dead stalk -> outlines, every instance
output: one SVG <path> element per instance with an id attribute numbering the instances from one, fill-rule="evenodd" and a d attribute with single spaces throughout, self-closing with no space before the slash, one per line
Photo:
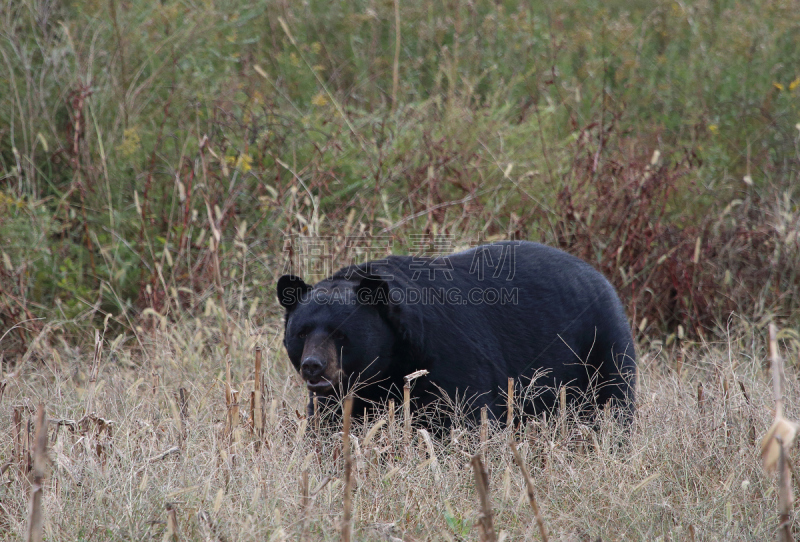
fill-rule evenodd
<path id="1" fill-rule="evenodd" d="M 773 389 L 775 404 L 775 418 L 783 417 L 782 372 L 783 374 L 783 361 L 778 351 L 777 340 L 777 328 L 772 322 L 769 326 L 769 338 L 770 354 L 772 365 Z"/>
<path id="2" fill-rule="evenodd" d="M 102 341 L 100 337 L 99 330 L 95 330 L 95 344 L 93 360 L 90 375 L 85 406 L 85 414 L 88 415 L 93 411 L 93 404 L 96 385 L 99 369 Z"/>
<path id="3" fill-rule="evenodd" d="M 791 532 L 793 495 L 791 483 L 791 468 L 787 454 L 787 448 L 791 446 L 794 435 L 793 432 L 786 443 L 780 434 L 775 434 L 774 438 L 778 442 L 779 452 L 777 468 L 778 472 L 778 516 L 779 520 L 777 541 L 782 542 L 789 542 L 793 539 Z M 769 340 L 773 382 L 773 389 L 775 404 L 775 417 L 776 421 L 783 419 L 783 388 L 782 384 L 783 360 L 778 351 L 777 338 L 777 328 L 772 322 L 769 326 Z"/>
<path id="4" fill-rule="evenodd" d="M 226 436 L 233 442 L 234 432 L 238 425 L 239 414 L 238 409 L 238 391 L 232 389 L 231 382 L 231 360 L 228 354 L 225 358 L 226 366 L 225 397 L 227 411 L 225 429 Z"/>
<path id="5" fill-rule="evenodd" d="M 793 498 L 791 484 L 791 476 L 788 464 L 788 460 L 783 440 L 778 434 L 775 437 L 779 445 L 778 476 L 779 483 L 778 492 L 778 503 L 779 507 L 778 514 L 779 521 L 778 532 L 778 542 L 790 542 L 793 540 L 791 532 L 791 528 L 792 520 L 791 515 Z"/>
<path id="6" fill-rule="evenodd" d="M 278 422 L 277 405 L 277 399 L 272 398 L 270 402 L 269 419 L 270 425 L 274 428 L 276 427 Z"/>
<path id="7" fill-rule="evenodd" d="M 312 401 L 313 415 L 313 427 L 316 434 L 319 435 L 320 433 L 321 418 L 321 414 L 319 408 L 319 400 L 316 394 L 315 394 Z"/>
<path id="8" fill-rule="evenodd" d="M 539 509 L 535 496 L 533 483 L 529 473 L 514 442 L 510 440 L 509 445 L 512 451 L 514 458 L 522 473 L 526 484 L 526 489 L 529 502 L 534 514 L 534 517 L 540 532 L 543 541 L 548 542 L 547 532 L 542 518 Z"/>
<path id="9" fill-rule="evenodd" d="M 702 416 L 704 412 L 705 408 L 705 396 L 704 387 L 702 383 L 703 382 L 699 382 L 697 388 L 697 401 L 699 414 Z"/>
<path id="10" fill-rule="evenodd" d="M 473 469 L 481 507 L 481 514 L 478 520 L 481 530 L 481 539 L 485 542 L 496 542 L 496 537 L 493 526 L 493 515 L 489 495 L 489 483 L 488 476 L 479 453 L 471 457 L 471 462 Z"/>
<path id="11" fill-rule="evenodd" d="M 302 537 L 304 539 L 306 538 L 306 534 L 308 519 L 308 514 L 310 501 L 309 488 L 309 480 L 308 469 L 303 469 L 301 481 L 301 493 Z"/>
<path id="12" fill-rule="evenodd" d="M 43 538 L 43 512 L 42 507 L 43 485 L 47 460 L 46 456 L 47 436 L 47 423 L 44 404 L 40 403 L 37 411 L 34 455 L 33 476 L 30 497 L 26 541 L 31 542 L 41 542 Z"/>
<path id="13" fill-rule="evenodd" d="M 429 374 L 429 370 L 421 369 L 404 376 L 404 386 L 403 390 L 404 402 L 403 406 L 404 412 L 404 443 L 407 454 L 411 441 L 411 418 L 410 397 L 411 383 L 418 378 L 423 377 Z"/>
<path id="14" fill-rule="evenodd" d="M 514 378 L 508 378 L 507 406 L 507 427 L 513 429 L 514 413 Z"/>
<path id="15" fill-rule="evenodd" d="M 175 506 L 171 503 L 167 503 L 166 507 L 167 513 L 167 524 L 162 541 L 165 542 L 179 541 L 179 533 L 177 516 Z"/>
<path id="16" fill-rule="evenodd" d="M 263 422 L 262 399 L 261 395 L 262 387 L 261 381 L 262 363 L 262 351 L 261 347 L 257 347 L 255 353 L 254 395 L 252 417 L 255 434 L 260 438 L 263 434 Z"/>
<path id="17" fill-rule="evenodd" d="M 404 385 L 403 392 L 404 399 L 403 402 L 404 424 L 404 446 L 408 449 L 411 442 L 411 423 L 410 400 L 410 384 L 407 380 Z"/>
<path id="18" fill-rule="evenodd" d="M 345 483 L 344 494 L 344 506 L 341 530 L 343 542 L 350 542 L 351 538 L 352 484 L 352 460 L 350 448 L 350 434 L 352 405 L 353 399 L 351 395 L 344 399 L 343 414 L 344 418 L 343 423 L 343 438 L 344 474 Z"/>
<path id="19" fill-rule="evenodd" d="M 395 434 L 395 403 L 394 399 L 389 399 L 388 404 L 388 428 L 390 439 L 392 442 Z"/>
<path id="20" fill-rule="evenodd" d="M 800 477 L 798 477 L 798 473 L 793 463 L 790 458 L 787 458 L 787 465 L 790 471 L 792 476 L 791 476 L 795 483 L 799 492 L 800 492 Z"/>
<path id="21" fill-rule="evenodd" d="M 156 455 L 145 460 L 145 464 L 140 467 L 135 473 L 137 476 L 147 469 L 147 465 L 166 458 L 172 455 L 181 453 L 181 449 L 180 446 L 173 446 L 168 449 Z"/>
<path id="22" fill-rule="evenodd" d="M 181 387 L 179 390 L 178 399 L 179 397 L 179 408 L 181 424 L 181 433 L 185 432 L 186 428 L 186 423 L 188 419 L 188 412 L 189 396 L 188 392 L 185 388 Z"/>
<path id="23" fill-rule="evenodd" d="M 250 427 L 251 435 L 256 435 L 255 422 L 255 391 L 253 390 L 250 395 L 250 418 L 249 416 L 250 423 Z"/>
<path id="24" fill-rule="evenodd" d="M 567 387 L 562 386 L 559 391 L 560 415 L 561 431 L 561 435 L 562 439 L 566 441 L 567 437 L 567 428 L 566 424 L 567 416 L 566 388 Z"/>
<path id="25" fill-rule="evenodd" d="M 15 407 L 12 414 L 12 428 L 13 450 L 13 458 L 20 463 L 22 460 L 22 445 L 21 441 L 22 433 L 22 422 L 20 409 Z"/>
<path id="26" fill-rule="evenodd" d="M 485 450 L 488 438 L 488 408 L 484 405 L 481 409 L 480 441 L 481 453 Z"/>

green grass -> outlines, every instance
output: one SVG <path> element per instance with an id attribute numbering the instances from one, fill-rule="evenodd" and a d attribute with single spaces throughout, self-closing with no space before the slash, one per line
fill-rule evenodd
<path id="1" fill-rule="evenodd" d="M 399 3 L 400 47 L 396 52 L 395 3 L 382 0 L 358 2 L 38 2 L 23 0 L 0 4 L 0 368 L 6 389 L 0 403 L 3 420 L 44 400 L 51 418 L 82 418 L 94 328 L 107 333 L 96 414 L 116 421 L 103 458 L 87 447 L 96 437 L 89 428 L 54 435 L 46 496 L 46 537 L 54 539 L 162 538 L 167 502 L 176 502 L 183 537 L 205 537 L 205 510 L 227 539 L 299 537 L 297 485 L 306 455 L 316 450 L 328 462 L 337 439 L 294 441 L 303 395 L 279 345 L 281 326 L 273 285 L 286 266 L 285 240 L 312 234 L 327 238 L 335 267 L 347 262 L 345 236 L 363 234 L 399 253 L 417 250 L 420 236 L 446 236 L 454 248 L 480 241 L 517 237 L 546 242 L 587 258 L 617 285 L 638 334 L 642 363 L 639 419 L 625 459 L 603 444 L 585 455 L 550 427 L 523 453 L 550 466 L 534 472 L 547 526 L 562 538 L 647 539 L 686 537 L 691 525 L 698 539 L 767 539 L 775 534 L 773 481 L 760 472 L 749 427 L 760 435 L 768 423 L 769 384 L 760 366 L 763 328 L 771 320 L 781 325 L 790 373 L 797 369 L 800 275 L 800 131 L 800 13 L 792 1 L 567 1 L 549 5 L 507 1 Z M 402 539 L 475 539 L 476 501 L 464 454 L 476 450 L 469 435 L 462 444 L 436 443 L 444 483 L 435 485 L 420 453 L 371 463 L 356 493 L 356 528 L 364 539 L 378 538 L 369 524 L 394 522 Z M 245 435 L 235 451 L 221 441 L 219 426 L 225 415 L 219 384 L 226 340 L 232 345 L 234 385 L 249 394 L 254 342 L 270 346 L 268 391 L 279 403 L 267 450 Z M 498 525 L 516 539 L 534 536 L 519 477 L 499 432 L 488 452 Z M 340 463 L 311 461 L 312 486 L 328 474 L 337 479 L 316 497 L 308 527 L 318 539 L 333 539 L 341 508 Z M 26 475 L 15 463 L 0 479 L 0 532 L 24 536 Z M 193 394 L 188 438 L 181 442 L 171 398 L 183 386 Z M 682 333 L 689 344 L 685 372 L 675 376 L 673 347 Z M 723 398 L 719 375 L 745 383 L 749 394 Z M 697 410 L 696 383 L 707 384 L 709 411 Z M 180 443 L 181 455 L 149 463 L 147 458 Z M 0 467 L 11 457 L 10 439 L 0 439 Z M 393 444 L 382 432 L 376 448 Z"/>
<path id="2" fill-rule="evenodd" d="M 191 253 L 185 238 L 206 228 L 205 200 L 223 210 L 222 239 L 233 240 L 237 225 L 248 223 L 244 242 L 274 255 L 284 234 L 307 233 L 314 205 L 294 175 L 302 179 L 319 207 L 315 234 L 338 233 L 352 207 L 367 233 L 375 233 L 431 206 L 471 197 L 473 206 L 456 205 L 392 231 L 402 251 L 409 235 L 426 228 L 466 237 L 520 235 L 555 243 L 554 224 L 561 220 L 555 195 L 575 177 L 574 160 L 583 153 L 595 155 L 600 164 L 627 157 L 645 161 L 658 149 L 667 165 L 689 152 L 694 158 L 690 176 L 678 185 L 668 214 L 676 229 L 722 210 L 733 199 L 772 200 L 784 191 L 796 199 L 799 43 L 800 16 L 790 2 L 602 3 L 571 1 L 548 7 L 515 2 L 460 4 L 401 3 L 397 101 L 392 104 L 396 19 L 392 2 L 310 3 L 307 8 L 266 4 L 116 3 L 52 5 L 20 2 L 3 6 L 2 58 L 7 75 L 0 83 L 0 162 L 3 196 L 0 238 L 13 266 L 4 291 L 48 308 L 60 300 L 62 316 L 70 320 L 96 304 L 115 315 L 163 303 L 143 295 L 146 283 L 166 294 L 155 269 L 167 252 L 185 268 Z M 184 268 L 166 279 L 168 287 L 203 290 Z M 751 190 L 741 180 L 747 173 L 755 183 Z M 184 201 L 175 179 L 183 182 Z"/>

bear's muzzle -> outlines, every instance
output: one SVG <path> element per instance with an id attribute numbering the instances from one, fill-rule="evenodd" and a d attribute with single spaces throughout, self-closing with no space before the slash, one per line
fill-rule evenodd
<path id="1" fill-rule="evenodd" d="M 301 376 L 305 381 L 308 389 L 316 394 L 325 395 L 332 393 L 335 387 L 339 385 L 341 375 L 335 342 L 327 334 L 315 333 L 307 339 L 304 348 L 300 369 Z"/>

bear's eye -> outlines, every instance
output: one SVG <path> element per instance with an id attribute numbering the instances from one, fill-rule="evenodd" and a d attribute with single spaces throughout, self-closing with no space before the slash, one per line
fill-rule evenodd
<path id="1" fill-rule="evenodd" d="M 308 335 L 308 330 L 304 329 L 299 332 L 298 331 L 297 337 L 301 339 L 305 339 Z"/>
<path id="2" fill-rule="evenodd" d="M 336 341 L 340 341 L 344 340 L 345 336 L 343 332 L 337 329 L 338 330 L 334 330 L 331 334 L 331 337 Z"/>

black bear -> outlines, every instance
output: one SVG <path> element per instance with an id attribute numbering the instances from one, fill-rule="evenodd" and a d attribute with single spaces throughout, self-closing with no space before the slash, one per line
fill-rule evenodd
<path id="1" fill-rule="evenodd" d="M 587 263 L 560 250 L 532 242 L 510 241 L 484 245 L 444 257 L 393 256 L 344 268 L 312 287 L 293 274 L 280 277 L 277 287 L 278 300 L 286 310 L 284 344 L 291 361 L 304 380 L 312 397 L 340 396 L 353 390 L 356 399 L 353 412 L 360 412 L 369 403 L 384 401 L 388 395 L 398 396 L 405 375 L 424 368 L 429 373 L 414 383 L 413 394 L 416 409 L 445 396 L 470 404 L 471 416 L 485 404 L 496 419 L 502 418 L 509 376 L 516 379 L 527 415 L 548 411 L 558 404 L 559 388 L 565 387 L 569 400 L 587 410 L 612 402 L 628 420 L 633 412 L 636 365 L 631 329 L 620 300 L 609 282 Z"/>

